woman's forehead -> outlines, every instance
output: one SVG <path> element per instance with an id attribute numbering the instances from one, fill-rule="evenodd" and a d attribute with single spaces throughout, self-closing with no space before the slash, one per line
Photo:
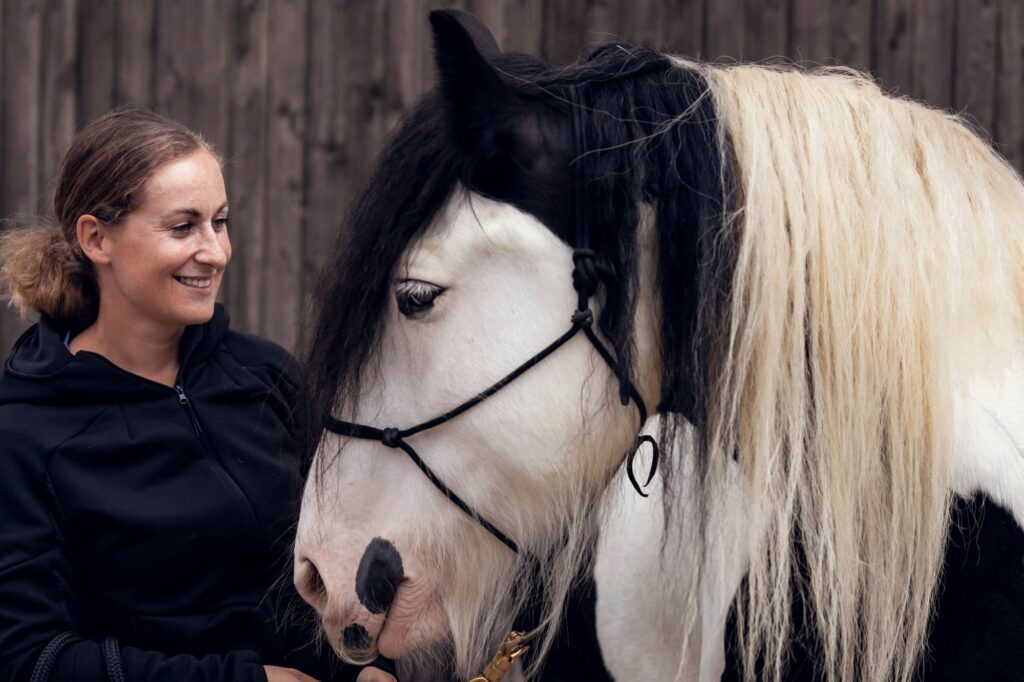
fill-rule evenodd
<path id="1" fill-rule="evenodd" d="M 171 161 L 159 167 L 144 185 L 140 209 L 163 213 L 193 210 L 203 212 L 216 210 L 227 202 L 225 186 L 219 164 L 211 154 L 203 148 L 188 155 Z"/>

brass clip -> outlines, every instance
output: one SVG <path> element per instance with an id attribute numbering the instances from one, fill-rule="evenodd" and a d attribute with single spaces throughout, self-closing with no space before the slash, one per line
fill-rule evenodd
<path id="1" fill-rule="evenodd" d="M 471 679 L 470 682 L 499 682 L 512 666 L 513 662 L 527 652 L 530 647 L 520 643 L 525 636 L 524 632 L 512 631 L 505 640 L 497 653 L 481 675 Z"/>

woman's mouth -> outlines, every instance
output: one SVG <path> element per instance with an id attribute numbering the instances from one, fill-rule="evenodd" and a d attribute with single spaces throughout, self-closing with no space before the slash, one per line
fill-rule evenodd
<path id="1" fill-rule="evenodd" d="M 212 284 L 212 278 L 201 278 L 181 277 L 175 276 L 174 278 L 180 283 L 188 287 L 202 289 L 209 288 Z"/>

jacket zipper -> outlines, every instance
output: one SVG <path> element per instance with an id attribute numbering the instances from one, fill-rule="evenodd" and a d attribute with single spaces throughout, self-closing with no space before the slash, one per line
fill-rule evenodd
<path id="1" fill-rule="evenodd" d="M 178 400 L 189 416 L 191 420 L 196 436 L 200 441 L 202 445 L 206 445 L 203 441 L 203 435 L 202 430 L 194 411 L 191 405 L 190 401 L 181 385 L 175 385 L 174 389 L 178 396 Z"/>
<path id="2" fill-rule="evenodd" d="M 206 454 L 211 466 L 237 493 L 243 501 L 256 530 L 257 536 L 266 545 L 266 538 L 262 527 L 252 507 L 251 502 L 238 483 L 227 471 L 213 453 L 212 445 L 208 444 L 192 404 L 183 387 L 179 382 L 173 388 L 177 395 L 179 403 L 186 412 L 190 418 L 201 449 Z"/>

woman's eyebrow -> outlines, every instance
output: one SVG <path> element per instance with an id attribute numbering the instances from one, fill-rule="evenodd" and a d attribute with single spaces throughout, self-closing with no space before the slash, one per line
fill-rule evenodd
<path id="1" fill-rule="evenodd" d="M 190 207 L 183 207 L 167 212 L 163 217 L 164 220 L 181 215 L 185 215 L 190 217 L 197 218 L 202 216 L 202 212 L 197 209 Z M 223 203 L 212 213 L 215 215 L 220 213 L 229 207 L 228 201 Z"/>

